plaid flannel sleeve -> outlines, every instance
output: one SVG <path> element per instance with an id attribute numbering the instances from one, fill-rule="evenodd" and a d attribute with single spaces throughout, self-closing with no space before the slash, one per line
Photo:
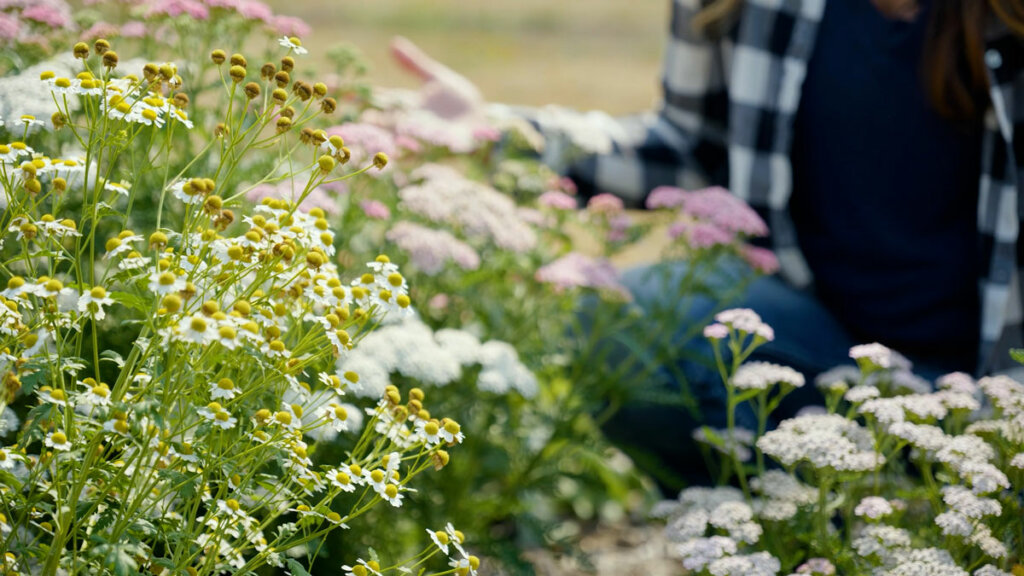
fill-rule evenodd
<path id="1" fill-rule="evenodd" d="M 633 117 L 615 118 L 599 112 L 582 113 L 561 108 L 550 107 L 538 110 L 518 110 L 544 137 L 545 146 L 542 161 L 574 179 L 584 197 L 599 193 L 612 193 L 633 207 L 642 207 L 649 192 L 659 185 L 671 185 L 689 188 L 726 182 L 728 169 L 726 141 L 728 101 L 724 52 L 729 50 L 727 42 L 701 37 L 691 27 L 692 16 L 700 9 L 700 0 L 673 0 L 670 33 L 664 57 L 662 80 L 662 103 L 659 110 Z"/>

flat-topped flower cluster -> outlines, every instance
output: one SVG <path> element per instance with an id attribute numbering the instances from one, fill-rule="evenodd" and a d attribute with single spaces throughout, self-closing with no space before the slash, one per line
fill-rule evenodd
<path id="1" fill-rule="evenodd" d="M 702 429 L 694 438 L 709 445 L 723 484 L 716 488 L 686 488 L 677 500 L 658 504 L 656 515 L 667 519 L 667 536 L 679 544 L 676 551 L 689 573 L 718 576 L 804 574 L 827 576 L 835 574 L 989 576 L 1016 574 L 1022 553 L 1020 485 L 1024 482 L 1024 386 L 1004 375 L 975 379 L 964 373 L 947 374 L 933 383 L 912 374 L 909 359 L 878 343 L 852 347 L 850 357 L 858 366 L 843 366 L 820 375 L 816 382 L 826 401 L 824 407 L 812 407 L 768 430 L 769 417 L 786 394 L 805 384 L 801 375 L 786 367 L 746 360 L 775 335 L 752 310 L 726 310 L 704 331 L 714 347 L 728 398 L 729 425 L 723 430 Z M 747 430 L 734 425 L 734 411 L 747 402 L 758 417 L 758 430 Z"/>

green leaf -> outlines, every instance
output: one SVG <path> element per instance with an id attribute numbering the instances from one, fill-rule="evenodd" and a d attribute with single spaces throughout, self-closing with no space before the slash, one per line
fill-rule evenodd
<path id="1" fill-rule="evenodd" d="M 1024 349 L 1010 349 L 1010 355 L 1013 360 L 1021 364 L 1024 364 Z"/>
<path id="2" fill-rule="evenodd" d="M 145 301 L 139 296 L 131 293 L 114 291 L 114 292 L 109 293 L 109 297 L 115 301 L 125 306 L 147 314 L 150 310 Z"/>
<path id="3" fill-rule="evenodd" d="M 292 576 L 311 576 L 307 570 L 300 563 L 293 559 L 287 559 L 288 568 Z"/>
<path id="4" fill-rule="evenodd" d="M 124 359 L 120 354 L 115 351 L 111 350 L 104 350 L 100 355 L 102 359 L 113 363 L 119 368 L 123 368 L 125 363 Z"/>

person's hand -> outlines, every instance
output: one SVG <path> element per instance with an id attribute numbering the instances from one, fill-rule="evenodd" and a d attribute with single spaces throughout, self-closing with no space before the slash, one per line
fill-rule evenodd
<path id="1" fill-rule="evenodd" d="M 480 92 L 474 84 L 466 78 L 443 64 L 433 59 L 408 39 L 398 36 L 391 41 L 391 52 L 396 61 L 406 70 L 422 79 L 424 83 L 420 91 L 422 107 L 443 118 L 457 120 L 479 117 L 482 112 L 484 100 Z"/>

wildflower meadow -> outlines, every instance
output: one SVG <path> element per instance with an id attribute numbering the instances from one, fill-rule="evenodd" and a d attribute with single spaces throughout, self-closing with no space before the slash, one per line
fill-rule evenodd
<path id="1" fill-rule="evenodd" d="M 722 188 L 652 190 L 642 219 L 608 193 L 582 199 L 574 183 L 540 161 L 552 135 L 507 108 L 458 122 L 440 116 L 413 94 L 368 86 L 358 49 L 340 44 L 316 67 L 303 44 L 312 27 L 253 0 L 0 1 L 0 232 L 0 566 L 5 574 L 313 574 L 354 576 L 535 573 L 528 550 L 577 555 L 581 533 L 611 526 L 664 526 L 664 554 L 682 574 L 721 575 L 1019 575 L 1024 539 L 1019 485 L 1024 481 L 1024 386 L 1005 375 L 975 380 L 960 372 L 926 382 L 899 353 L 875 343 L 852 348 L 850 363 L 809 382 L 790 368 L 747 359 L 775 333 L 752 311 L 729 306 L 748 284 L 780 267 L 773 253 L 755 245 L 769 230 L 759 214 Z M 683 486 L 669 472 L 612 446 L 601 430 L 622 407 L 633 403 L 672 405 L 699 419 L 699 400 L 682 374 L 675 389 L 663 386 L 674 353 L 691 344 L 705 344 L 727 401 L 728 426 L 696 430 L 716 486 Z M 642 307 L 612 260 L 652 234 L 668 234 L 646 277 L 666 287 L 670 309 Z M 818 386 L 826 404 L 779 423 L 771 418 L 785 396 L 804 386 Z M 582 156 L 599 146 L 585 130 L 567 124 L 560 145 Z M 680 330 L 678 311 L 710 302 L 705 318 Z M 712 272 L 725 265 L 733 271 L 726 286 Z M 683 488 L 668 501 L 658 487 Z"/>

